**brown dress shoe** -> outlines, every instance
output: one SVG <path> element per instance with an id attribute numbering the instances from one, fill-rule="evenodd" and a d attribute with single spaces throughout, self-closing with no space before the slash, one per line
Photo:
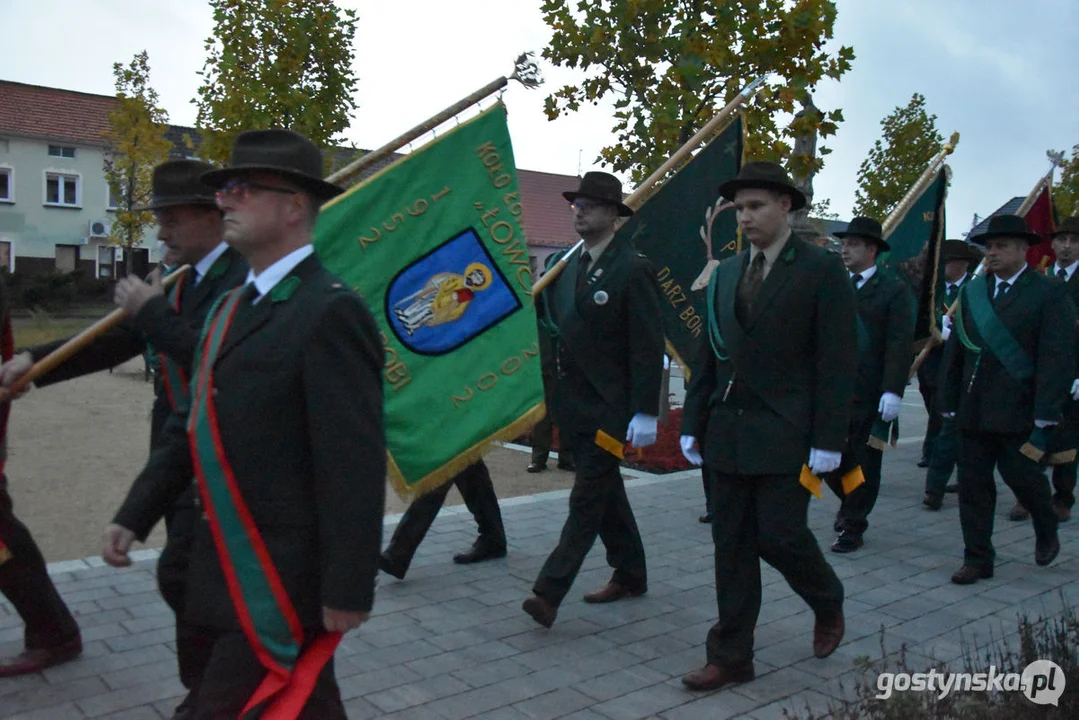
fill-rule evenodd
<path id="1" fill-rule="evenodd" d="M 52 648 L 27 649 L 17 655 L 0 658 L 0 677 L 7 677 L 35 673 L 52 666 L 71 661 L 78 657 L 82 651 L 81 636 L 76 637 Z"/>
<path id="2" fill-rule="evenodd" d="M 635 586 L 628 586 L 612 581 L 600 589 L 587 593 L 583 596 L 583 600 L 588 603 L 596 604 L 613 602 L 628 597 L 636 597 L 647 593 L 647 585 Z"/>
<path id="3" fill-rule="evenodd" d="M 816 617 L 814 629 L 813 649 L 815 657 L 824 658 L 833 653 L 840 643 L 843 637 L 845 629 L 845 620 L 842 611 L 830 618 Z"/>
<path id="4" fill-rule="evenodd" d="M 965 585 L 973 584 L 980 579 L 988 579 L 993 577 L 993 567 L 980 568 L 964 564 L 951 578 L 951 581 L 956 584 Z"/>
<path id="5" fill-rule="evenodd" d="M 1017 502 L 1009 512 L 1008 517 L 1010 521 L 1023 521 L 1030 518 L 1030 514 L 1028 510 Z"/>
<path id="6" fill-rule="evenodd" d="M 926 492 L 923 498 L 922 504 L 930 510 L 937 511 L 941 509 L 943 504 L 943 499 L 941 496 Z"/>
<path id="7" fill-rule="evenodd" d="M 749 682 L 755 678 L 754 666 L 750 660 L 745 662 L 729 666 L 721 666 L 713 664 L 707 664 L 703 667 L 682 677 L 682 683 L 691 690 L 698 691 L 709 691 L 718 689 L 728 684 Z"/>
<path id="8" fill-rule="evenodd" d="M 533 595 L 524 601 L 521 608 L 534 619 L 539 624 L 548 629 L 552 627 L 557 617 L 557 608 L 551 605 L 547 600 L 542 597 L 537 595 Z"/>
<path id="9" fill-rule="evenodd" d="M 1069 507 L 1062 505 L 1054 505 L 1054 510 L 1058 519 L 1058 522 L 1064 522 L 1069 520 L 1071 516 L 1071 510 Z"/>

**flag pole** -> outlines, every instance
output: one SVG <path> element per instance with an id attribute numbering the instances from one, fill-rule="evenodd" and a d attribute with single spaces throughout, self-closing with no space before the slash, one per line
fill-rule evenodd
<path id="1" fill-rule="evenodd" d="M 517 57 L 513 74 L 500 77 L 390 141 L 377 149 L 366 154 L 326 177 L 327 182 L 340 184 L 347 181 L 361 172 L 454 117 L 468 108 L 507 86 L 510 80 L 516 80 L 529 89 L 537 87 L 542 83 L 538 67 L 531 53 L 525 53 Z"/>
<path id="2" fill-rule="evenodd" d="M 30 383 L 58 366 L 87 346 L 107 331 L 120 323 L 128 315 L 122 308 L 118 308 L 105 317 L 97 321 L 39 360 L 23 375 L 8 388 L 0 388 L 0 403 L 8 401 L 23 391 Z M 162 281 L 163 289 L 170 289 L 190 266 L 185 264 L 172 272 Z M 153 272 L 159 272 L 158 268 Z"/>
<path id="3" fill-rule="evenodd" d="M 1051 166 L 1048 172 L 1038 180 L 1016 212 L 1017 216 L 1024 217 L 1036 201 L 1046 184 L 1050 182 L 1058 162 L 1057 158 L 1051 157 Z M 933 350 L 944 343 L 943 337 L 936 330 L 929 340 L 916 357 L 908 375 L 908 381 L 912 379 Z M 973 272 L 971 277 L 976 277 L 985 273 L 987 269 L 984 257 Z M 958 297 L 948 309 L 944 317 L 953 318 L 958 306 Z"/>
<path id="4" fill-rule="evenodd" d="M 769 76 L 767 72 L 751 82 L 715 116 L 673 154 L 636 189 L 625 199 L 624 203 L 635 210 L 645 201 L 654 186 L 660 182 L 671 170 L 686 160 L 698 146 L 716 132 L 737 108 L 748 101 Z M 580 240 L 532 286 L 533 298 L 549 285 L 565 268 L 571 258 L 583 246 L 584 241 Z"/>
<path id="5" fill-rule="evenodd" d="M 925 170 L 882 224 L 883 235 L 886 240 L 898 225 L 902 223 L 913 204 L 921 195 L 931 182 L 933 177 L 948 156 L 953 152 L 959 141 L 959 132 L 953 132 L 948 142 L 944 143 L 937 155 L 932 159 Z"/>

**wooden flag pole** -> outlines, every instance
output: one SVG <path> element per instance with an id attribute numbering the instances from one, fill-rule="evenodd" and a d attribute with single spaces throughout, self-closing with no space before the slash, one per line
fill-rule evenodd
<path id="1" fill-rule="evenodd" d="M 347 181 L 359 173 L 451 119 L 471 106 L 507 86 L 510 80 L 516 80 L 529 89 L 537 87 L 542 83 L 537 65 L 532 58 L 532 53 L 524 53 L 516 59 L 514 72 L 510 75 L 500 77 L 390 141 L 381 147 L 366 154 L 325 178 L 328 182 L 340 184 Z"/>
<path id="2" fill-rule="evenodd" d="M 944 161 L 954 150 L 959 141 L 959 133 L 954 131 L 948 141 L 944 144 L 939 152 L 930 162 L 926 169 L 882 224 L 883 235 L 885 240 L 905 218 L 910 209 L 928 186 Z"/>
<path id="3" fill-rule="evenodd" d="M 1047 183 L 1051 182 L 1051 177 L 1057 166 L 1056 158 L 1051 158 L 1051 169 L 1038 180 L 1015 214 L 1023 217 L 1028 212 Z M 911 367 L 908 377 L 908 381 L 912 379 L 933 350 L 944 343 L 943 338 L 937 330 L 932 336 L 916 357 Z M 975 277 L 985 273 L 987 269 L 984 257 L 971 275 Z M 958 306 L 958 297 L 948 309 L 944 317 L 953 318 Z"/>
<path id="4" fill-rule="evenodd" d="M 625 204 L 635 210 L 645 201 L 654 186 L 662 180 L 668 172 L 686 160 L 698 146 L 716 132 L 738 107 L 748 101 L 767 78 L 767 74 L 759 77 L 750 83 L 714 117 L 674 153 L 631 194 L 624 200 Z M 583 246 L 584 241 L 580 240 L 534 284 L 532 289 L 533 297 L 537 296 L 544 289 L 563 271 L 571 258 Z"/>
<path id="5" fill-rule="evenodd" d="M 23 391 L 30 383 L 58 366 L 87 346 L 107 331 L 120 323 L 128 314 L 122 309 L 118 308 L 105 317 L 97 321 L 70 339 L 62 345 L 35 363 L 24 375 L 19 378 L 8 388 L 0 388 L 0 402 L 6 402 Z M 172 287 L 190 266 L 185 265 L 178 268 L 163 280 L 162 285 L 165 290 Z"/>

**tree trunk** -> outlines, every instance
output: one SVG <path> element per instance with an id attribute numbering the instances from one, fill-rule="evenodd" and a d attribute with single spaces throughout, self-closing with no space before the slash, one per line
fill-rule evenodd
<path id="1" fill-rule="evenodd" d="M 815 242 L 820 238 L 825 237 L 816 223 L 810 220 L 808 216 L 813 202 L 813 180 L 815 173 L 811 172 L 805 176 L 792 175 L 792 183 L 806 195 L 807 202 L 805 207 L 791 214 L 790 224 L 793 231 L 807 241 Z M 816 158 L 817 133 L 815 129 L 809 134 L 797 137 L 794 142 L 793 156 L 806 156 L 811 160 Z M 810 115 L 820 116 L 820 112 L 813 103 L 812 95 L 807 93 L 802 101 L 802 109 L 796 115 L 796 119 Z"/>

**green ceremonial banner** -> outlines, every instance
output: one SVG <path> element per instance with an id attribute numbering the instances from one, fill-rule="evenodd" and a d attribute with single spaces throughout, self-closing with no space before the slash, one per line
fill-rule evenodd
<path id="1" fill-rule="evenodd" d="M 668 349 L 683 365 L 696 359 L 696 347 L 705 333 L 707 280 L 717 262 L 742 250 L 733 211 L 716 212 L 721 200 L 718 191 L 720 184 L 737 176 L 741 163 L 743 142 L 742 115 L 737 115 L 731 123 L 650 197 L 636 213 L 619 231 L 620 237 L 629 237 L 637 249 L 647 256 L 656 272 L 660 290 Z"/>
<path id="2" fill-rule="evenodd" d="M 892 232 L 885 237 L 892 249 L 878 258 L 878 265 L 889 268 L 910 284 L 913 297 L 918 298 L 915 334 L 916 341 L 923 341 L 932 335 L 937 326 L 936 298 L 942 296 L 940 292 L 943 281 L 938 272 L 940 248 L 943 242 L 945 229 L 945 203 L 951 172 L 948 166 L 944 165 Z"/>
<path id="3" fill-rule="evenodd" d="M 529 256 L 520 222 L 521 204 L 505 109 L 500 103 L 361 183 L 321 208 L 313 242 L 322 262 L 366 299 L 379 325 L 385 350 L 385 421 L 390 477 L 397 492 L 404 500 L 439 486 L 478 459 L 492 441 L 520 436 L 544 415 L 543 395 Z"/>

